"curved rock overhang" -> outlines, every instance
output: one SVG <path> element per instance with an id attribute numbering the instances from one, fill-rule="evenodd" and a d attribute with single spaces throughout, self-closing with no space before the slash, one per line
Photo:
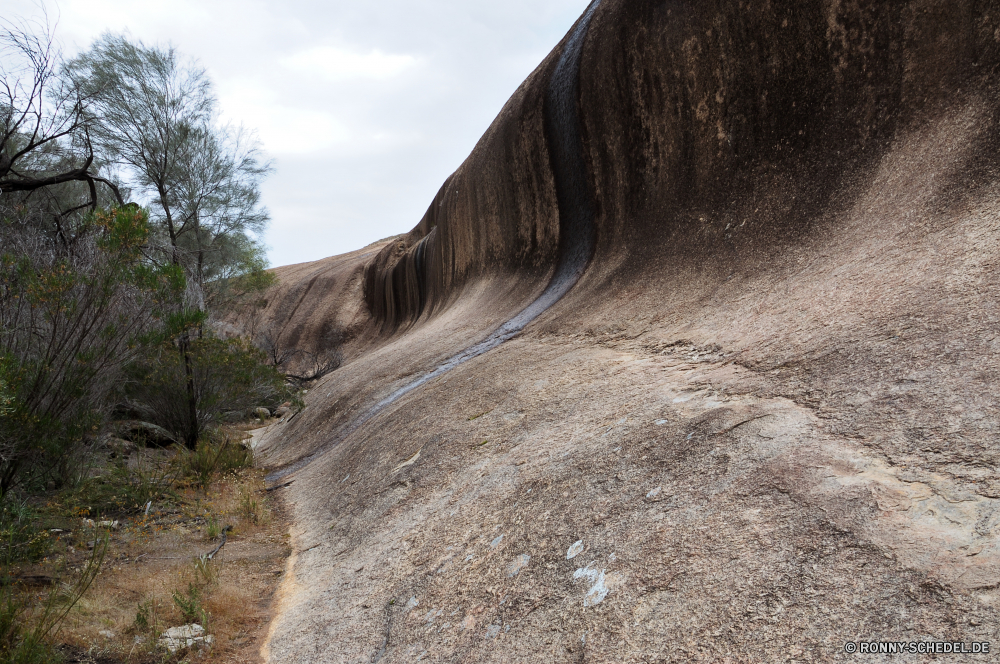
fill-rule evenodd
<path id="1" fill-rule="evenodd" d="M 585 183 L 573 184 L 594 211 L 598 263 L 616 264 L 654 248 L 660 254 L 727 263 L 756 263 L 814 231 L 823 210 L 843 204 L 875 168 L 901 130 L 950 110 L 957 101 L 994 87 L 999 50 L 988 3 L 701 2 L 631 2 L 608 0 L 593 9 L 593 24 L 581 39 L 575 113 L 558 113 L 548 94 L 569 35 L 516 92 L 463 165 L 446 181 L 416 228 L 386 247 L 364 267 L 364 297 L 378 328 L 388 332 L 435 314 L 458 296 L 467 284 L 490 274 L 543 281 L 571 241 L 589 231 L 560 227 L 559 197 L 554 165 L 560 130 L 581 134 Z"/>

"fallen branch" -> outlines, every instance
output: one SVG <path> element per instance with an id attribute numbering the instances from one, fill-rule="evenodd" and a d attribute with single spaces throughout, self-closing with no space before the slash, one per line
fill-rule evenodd
<path id="1" fill-rule="evenodd" d="M 221 541 L 217 547 L 209 553 L 201 557 L 206 560 L 211 560 L 222 548 L 226 544 L 227 540 L 227 533 L 232 529 L 232 525 L 227 525 L 222 529 L 221 534 Z"/>

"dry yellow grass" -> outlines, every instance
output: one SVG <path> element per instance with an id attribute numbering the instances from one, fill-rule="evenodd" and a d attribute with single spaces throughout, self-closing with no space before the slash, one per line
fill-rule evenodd
<path id="1" fill-rule="evenodd" d="M 198 652 L 198 661 L 243 663 L 259 661 L 259 647 L 269 621 L 269 604 L 289 552 L 285 523 L 280 507 L 263 489 L 263 474 L 255 469 L 216 479 L 203 491 L 190 487 L 181 489 L 173 503 L 162 508 L 153 507 L 149 516 L 125 521 L 114 531 L 100 572 L 90 589 L 67 616 L 57 638 L 70 647 L 80 662 L 166 662 L 183 660 L 185 652 L 169 655 L 156 646 L 155 635 L 170 627 L 200 621 L 184 616 L 173 596 L 189 599 L 191 587 L 197 595 L 196 610 L 205 612 L 207 633 L 213 635 L 213 646 Z M 72 569 L 81 565 L 89 554 L 78 535 L 40 567 Z M 198 558 L 216 547 L 219 539 L 208 537 L 230 524 L 227 543 L 213 560 L 198 564 Z"/>

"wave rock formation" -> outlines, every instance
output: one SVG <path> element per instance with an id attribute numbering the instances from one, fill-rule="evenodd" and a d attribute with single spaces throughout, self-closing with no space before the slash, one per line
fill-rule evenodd
<path id="1" fill-rule="evenodd" d="M 973 0 L 891 2 L 595 0 L 565 38 L 525 81 L 410 233 L 346 255 L 281 269 L 267 314 L 291 345 L 320 350 L 336 327 L 347 331 L 346 364 L 308 391 L 305 411 L 268 432 L 262 447 L 293 513 L 293 551 L 264 654 L 271 661 L 540 661 L 833 661 L 850 641 L 1000 641 L 1000 446 L 998 442 L 1000 343 L 1000 6 Z"/>

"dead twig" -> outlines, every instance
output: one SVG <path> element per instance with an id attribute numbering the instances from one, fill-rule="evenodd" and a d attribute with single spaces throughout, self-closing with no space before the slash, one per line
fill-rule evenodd
<path id="1" fill-rule="evenodd" d="M 223 547 L 227 541 L 227 533 L 232 529 L 232 525 L 227 525 L 222 529 L 221 534 L 221 541 L 215 549 L 209 553 L 201 557 L 206 560 L 211 560 Z"/>

